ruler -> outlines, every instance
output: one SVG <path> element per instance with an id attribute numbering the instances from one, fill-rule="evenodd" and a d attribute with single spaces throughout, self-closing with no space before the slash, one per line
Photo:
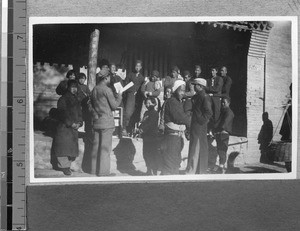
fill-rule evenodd
<path id="1" fill-rule="evenodd" d="M 3 1 L 7 6 L 7 64 L 6 68 L 7 72 L 6 85 L 7 94 L 6 119 L 7 123 L 6 132 L 6 165 L 4 169 L 7 173 L 1 173 L 7 177 L 2 181 L 7 183 L 2 185 L 1 194 L 6 190 L 6 204 L 1 199 L 2 212 L 5 211 L 4 207 L 6 206 L 6 225 L 2 215 L 1 224 L 1 230 L 26 230 L 26 205 L 25 166 L 25 138 L 26 116 L 26 1 L 16 0 Z M 1 162 L 5 164 L 4 155 Z M 3 130 L 3 137 L 5 132 Z"/>

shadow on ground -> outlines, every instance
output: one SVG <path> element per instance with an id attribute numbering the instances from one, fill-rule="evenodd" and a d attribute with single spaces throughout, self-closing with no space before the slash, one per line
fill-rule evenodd
<path id="1" fill-rule="evenodd" d="M 121 138 L 119 142 L 115 148 L 113 150 L 116 157 L 117 170 L 121 172 L 121 173 L 125 173 L 132 176 L 138 176 L 145 175 L 145 173 L 137 170 L 136 169 L 135 165 L 133 163 L 136 152 L 136 149 L 131 138 Z"/>

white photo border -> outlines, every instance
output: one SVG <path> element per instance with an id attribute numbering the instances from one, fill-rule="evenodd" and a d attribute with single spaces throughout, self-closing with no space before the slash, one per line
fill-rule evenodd
<path id="1" fill-rule="evenodd" d="M 289 180 L 297 178 L 297 156 L 298 126 L 298 16 L 219 16 L 217 17 L 29 17 L 29 31 L 28 38 L 29 42 L 28 51 L 28 74 L 27 78 L 28 82 L 28 88 L 27 92 L 28 96 L 29 107 L 29 118 L 26 119 L 29 124 L 29 145 L 29 152 L 26 171 L 29 172 L 29 185 L 54 184 L 77 184 L 98 183 L 102 184 L 113 183 L 152 183 L 175 182 L 197 182 L 204 181 L 257 180 Z M 209 22 L 211 21 L 291 21 L 292 25 L 291 29 L 292 73 L 292 91 L 296 93 L 293 96 L 293 102 L 292 121 L 293 121 L 292 132 L 293 139 L 292 146 L 292 172 L 288 173 L 274 173 L 252 174 L 231 174 L 193 175 L 149 176 L 127 176 L 105 177 L 76 177 L 54 178 L 34 178 L 34 126 L 33 90 L 33 25 L 42 24 L 90 24 L 131 23 L 144 23 L 167 22 Z"/>

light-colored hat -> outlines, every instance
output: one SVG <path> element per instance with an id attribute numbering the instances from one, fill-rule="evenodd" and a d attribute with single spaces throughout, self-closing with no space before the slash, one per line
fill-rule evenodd
<path id="1" fill-rule="evenodd" d="M 205 79 L 201 78 L 195 78 L 191 83 L 191 84 L 198 85 L 207 86 L 207 81 Z"/>
<path id="2" fill-rule="evenodd" d="M 186 84 L 185 81 L 181 80 L 176 80 L 174 83 L 173 88 L 172 86 L 172 90 L 174 93 L 177 89 L 179 87 Z"/>

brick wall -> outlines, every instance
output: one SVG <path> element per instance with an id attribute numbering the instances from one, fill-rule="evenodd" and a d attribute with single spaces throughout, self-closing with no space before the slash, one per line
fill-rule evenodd
<path id="1" fill-rule="evenodd" d="M 284 108 L 281 106 L 287 103 L 287 97 L 289 94 L 289 87 L 292 80 L 291 40 L 291 24 L 288 22 L 275 22 L 273 27 L 270 33 L 269 38 L 267 49 L 266 64 L 266 97 L 265 102 L 266 110 L 269 114 L 269 116 L 273 123 L 274 131 L 276 127 L 279 124 L 279 126 L 274 138 L 274 140 L 280 140 L 279 130 L 280 130 L 282 121 L 279 123 L 280 117 L 282 116 Z"/>
<path id="2" fill-rule="evenodd" d="M 261 115 L 263 112 L 263 100 L 262 100 L 264 88 L 264 59 L 250 56 L 248 56 L 248 70 L 247 93 L 247 128 L 248 148 L 248 152 L 245 158 L 245 163 L 251 163 L 258 162 L 260 155 L 259 146 L 257 142 L 257 137 L 261 127 L 262 122 Z"/>
<path id="3" fill-rule="evenodd" d="M 265 111 L 269 112 L 269 117 L 273 123 L 274 131 L 279 124 L 274 140 L 280 140 L 279 132 L 282 121 L 279 123 L 280 118 L 284 110 L 283 106 L 287 101 L 287 97 L 289 94 L 289 86 L 291 82 L 291 75 L 292 71 L 291 66 L 291 24 L 287 22 L 274 22 L 274 25 L 270 32 L 266 49 L 266 64 L 264 67 L 264 58 L 260 57 L 254 57 L 248 54 L 248 70 L 247 93 L 247 125 L 248 151 L 244 161 L 251 163 L 258 162 L 260 157 L 259 146 L 257 142 L 257 137 L 261 127 L 262 121 L 264 89 L 264 76 L 266 73 L 265 92 Z"/>

